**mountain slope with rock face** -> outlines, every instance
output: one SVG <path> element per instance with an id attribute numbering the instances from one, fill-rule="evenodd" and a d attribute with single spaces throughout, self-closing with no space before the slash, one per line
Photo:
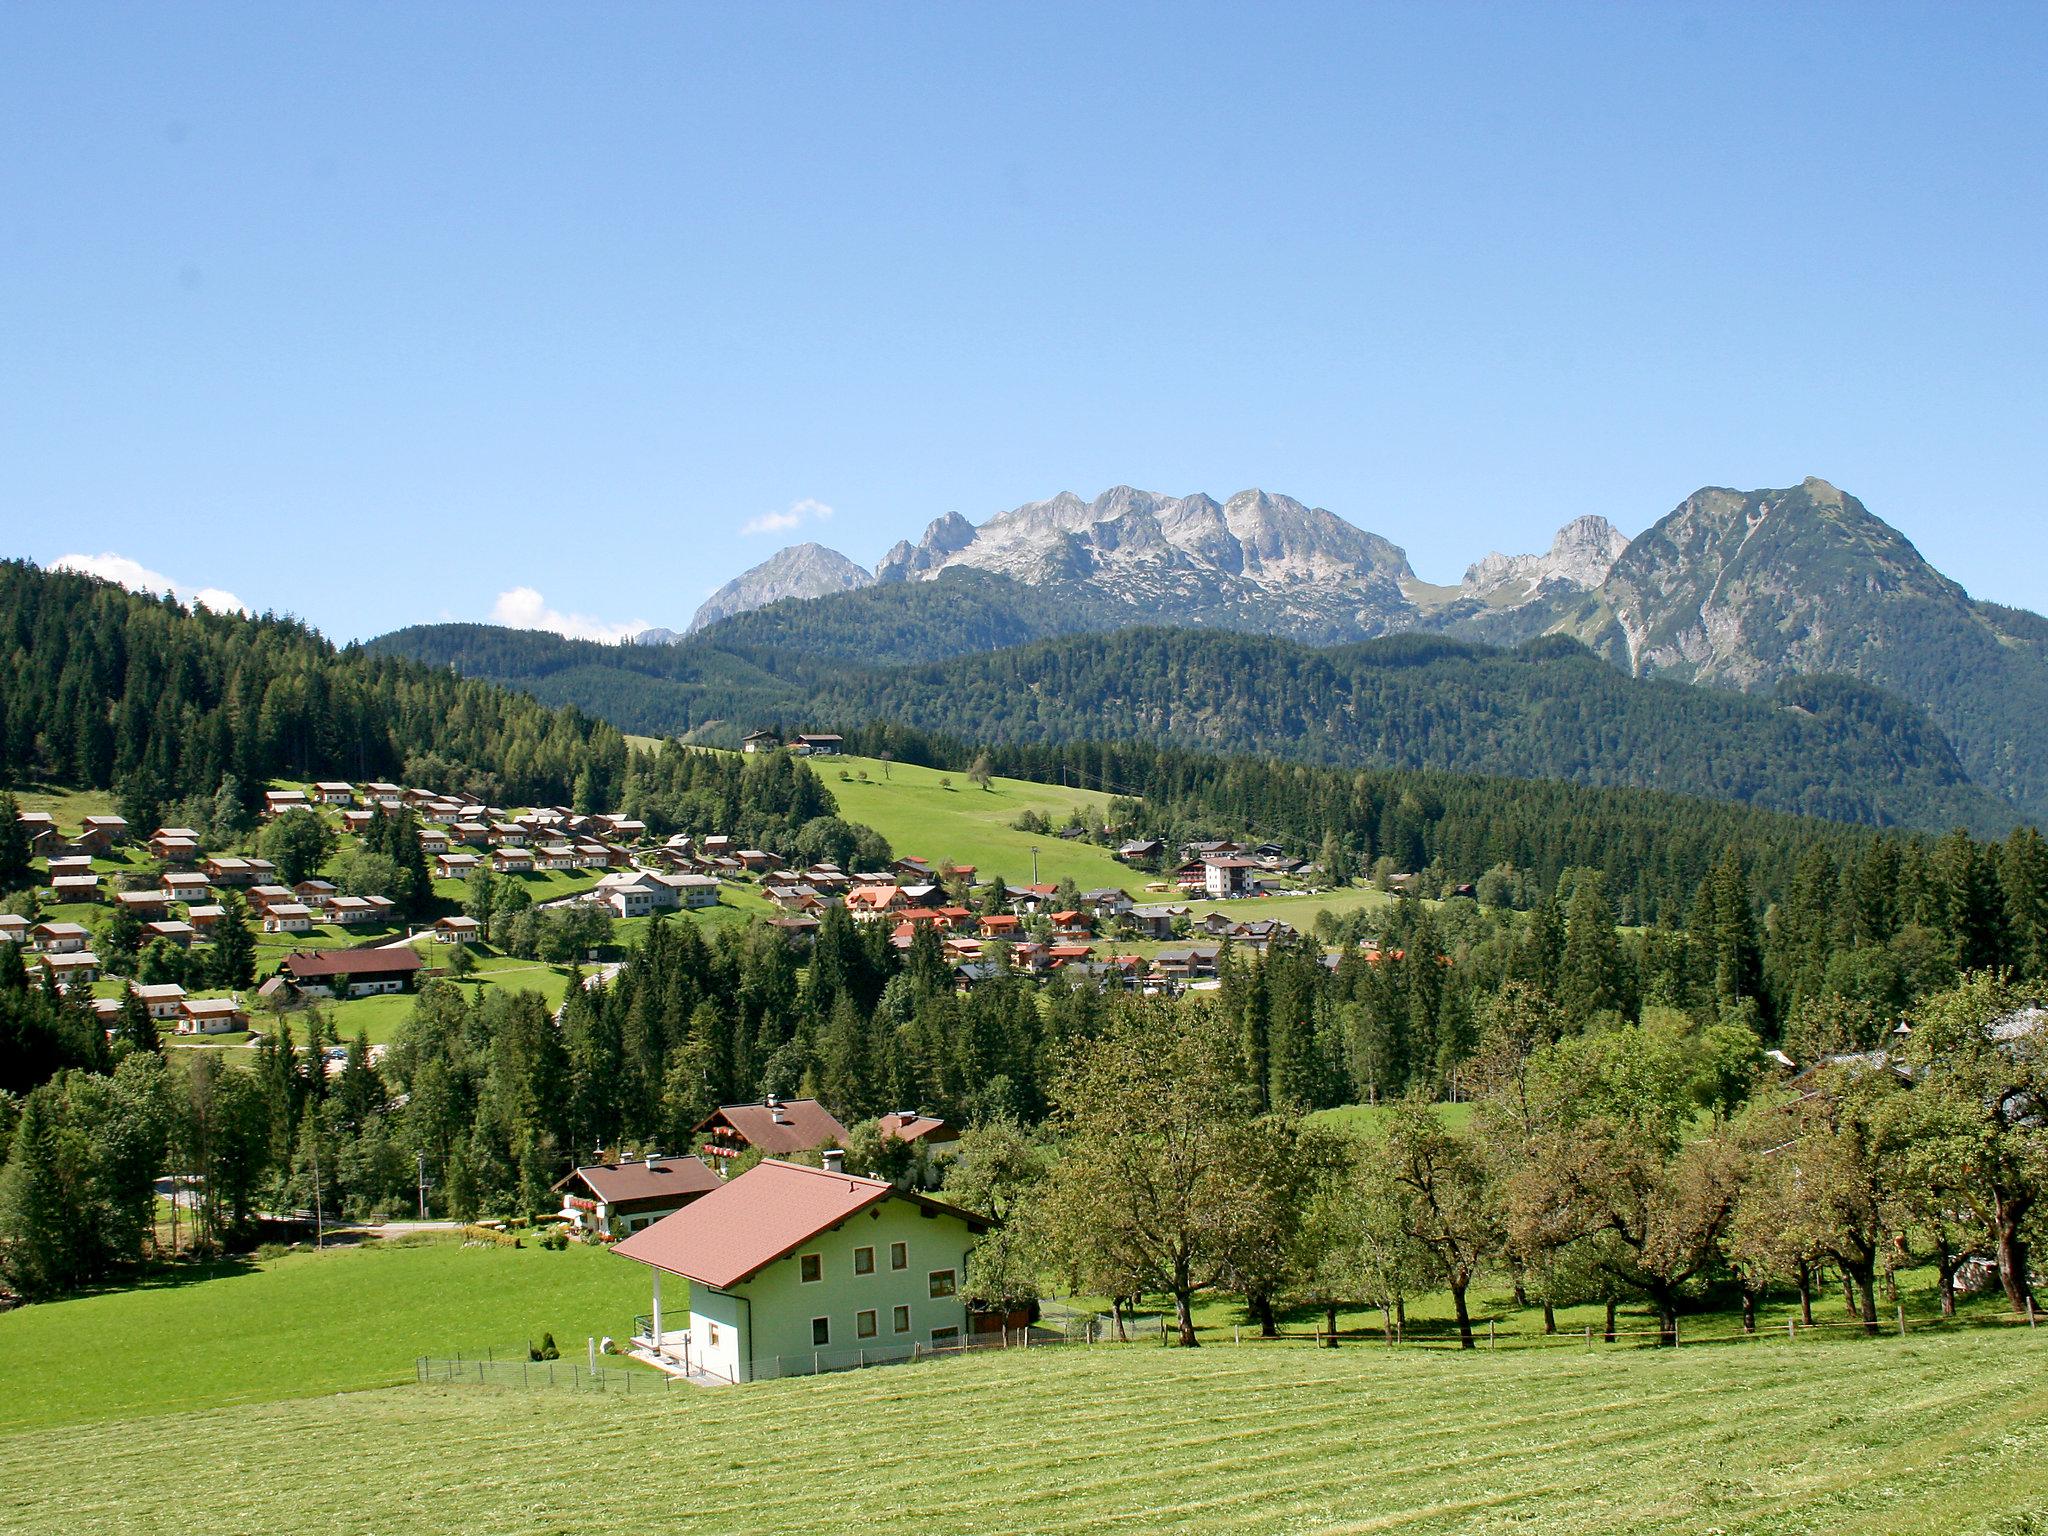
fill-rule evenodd
<path id="1" fill-rule="evenodd" d="M 964 565 L 1040 587 L 1082 587 L 1131 611 L 1132 621 L 1269 631 L 1308 639 L 1339 640 L 1381 633 L 1402 623 L 1414 608 L 1403 587 L 1414 577 L 1402 550 L 1322 509 L 1254 488 L 1220 503 L 1203 493 L 1177 498 L 1119 485 L 1088 502 L 1069 492 L 998 514 L 977 527 L 953 512 L 931 524 L 919 544 L 898 543 L 876 569 L 879 581 L 927 580 Z"/>
<path id="2" fill-rule="evenodd" d="M 1601 585 L 1631 542 L 1604 517 L 1586 514 L 1560 529 L 1547 554 L 1510 556 L 1492 552 L 1468 569 L 1459 590 L 1461 595 L 1506 606 L 1523 603 L 1561 591 L 1583 591 Z"/>
<path id="3" fill-rule="evenodd" d="M 720 587 L 700 606 L 690 623 L 688 633 L 693 633 L 726 618 L 784 599 L 821 597 L 870 585 L 874 575 L 842 554 L 813 542 L 788 547 Z"/>
<path id="4" fill-rule="evenodd" d="M 2037 817 L 2048 814 L 2048 669 L 2038 616 L 1972 601 L 1962 588 L 1929 565 L 1905 537 L 1830 483 L 1810 477 L 1795 488 L 1743 492 L 1715 487 L 1696 492 L 1630 544 L 1600 587 L 1564 609 L 1550 627 L 1581 639 L 1614 664 L 1636 674 L 1758 690 L 1801 674 L 1841 673 L 1883 686 L 1925 709 L 1944 730 L 1973 778 Z"/>

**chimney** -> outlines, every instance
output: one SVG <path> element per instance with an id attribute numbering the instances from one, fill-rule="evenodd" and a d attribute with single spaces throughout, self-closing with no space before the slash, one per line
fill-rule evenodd
<path id="1" fill-rule="evenodd" d="M 843 1174 L 844 1151 L 836 1147 L 825 1149 L 822 1154 L 824 1172 L 837 1174 Z"/>

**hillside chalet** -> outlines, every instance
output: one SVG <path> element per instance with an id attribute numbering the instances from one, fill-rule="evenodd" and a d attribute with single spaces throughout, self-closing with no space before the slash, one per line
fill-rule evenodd
<path id="1" fill-rule="evenodd" d="M 618 1244 L 615 1252 L 650 1267 L 653 1307 L 632 1341 L 638 1357 L 671 1373 L 719 1383 L 751 1381 L 912 1354 L 916 1347 L 956 1345 L 972 1325 L 959 1293 L 974 1238 L 991 1225 L 986 1219 L 882 1181 L 847 1175 L 832 1157 L 823 1170 L 769 1160 Z M 661 1285 L 664 1274 L 690 1281 L 688 1326 L 671 1332 L 663 1315 Z"/>
<path id="2" fill-rule="evenodd" d="M 651 1156 L 642 1161 L 580 1166 L 553 1186 L 553 1191 L 562 1195 L 561 1215 L 581 1234 L 620 1238 L 651 1224 L 721 1187 L 720 1177 L 698 1157 L 661 1158 Z"/>

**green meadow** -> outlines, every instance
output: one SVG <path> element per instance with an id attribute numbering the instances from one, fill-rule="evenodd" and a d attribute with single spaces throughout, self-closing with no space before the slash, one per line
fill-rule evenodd
<path id="1" fill-rule="evenodd" d="M 8 1480 L 0 1531 L 577 1533 L 931 1531 L 966 1536 L 1030 1533 L 1672 1533 L 2006 1533 L 2040 1532 L 2048 1515 L 2048 1339 L 2022 1330 L 1937 1337 L 1552 1354 L 1247 1347 L 1177 1351 L 1139 1345 L 1014 1350 L 743 1388 L 684 1388 L 597 1399 L 563 1390 L 413 1385 L 234 1403 L 181 1413 L 136 1400 L 132 1416 L 0 1436 L 0 1471 Z M 173 1374 L 126 1351 L 118 1366 L 178 1394 Z M 374 1293 L 327 1323 L 374 1330 Z M 294 1351 L 338 1347 L 309 1327 Z M 449 1307 L 484 1306 L 466 1285 Z"/>

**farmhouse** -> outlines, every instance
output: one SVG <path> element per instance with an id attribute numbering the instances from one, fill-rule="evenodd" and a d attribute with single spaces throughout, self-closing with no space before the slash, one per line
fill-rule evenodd
<path id="1" fill-rule="evenodd" d="M 1125 922 L 1146 938 L 1161 940 L 1171 938 L 1175 920 L 1187 916 L 1190 910 L 1186 906 L 1173 904 L 1134 905 L 1125 915 Z"/>
<path id="2" fill-rule="evenodd" d="M 959 1141 L 959 1131 L 939 1117 L 923 1114 L 913 1109 L 888 1113 L 879 1118 L 878 1125 L 884 1135 L 913 1144 L 920 1143 L 933 1150 Z"/>
<path id="3" fill-rule="evenodd" d="M 131 981 L 129 990 L 144 1006 L 151 1019 L 160 1021 L 181 1019 L 186 996 L 184 987 L 176 984 L 145 985 Z"/>
<path id="4" fill-rule="evenodd" d="M 114 900 L 116 910 L 128 913 L 140 921 L 158 920 L 167 916 L 171 893 L 164 890 L 147 891 L 122 891 L 115 893 Z"/>
<path id="5" fill-rule="evenodd" d="M 764 730 L 755 730 L 744 735 L 741 740 L 742 753 L 753 754 L 774 751 L 780 744 L 779 738 L 775 732 Z"/>
<path id="6" fill-rule="evenodd" d="M 839 734 L 825 733 L 799 733 L 795 740 L 794 748 L 799 754 L 818 755 L 839 755 L 843 746 L 843 739 Z"/>
<path id="7" fill-rule="evenodd" d="M 247 1029 L 249 1020 L 235 997 L 222 998 L 185 998 L 181 1005 L 181 1016 L 176 1028 L 180 1034 L 215 1034 Z"/>
<path id="8" fill-rule="evenodd" d="M 434 923 L 434 938 L 436 942 L 446 944 L 470 942 L 480 939 L 482 934 L 482 924 L 471 916 L 442 916 Z"/>
<path id="9" fill-rule="evenodd" d="M 594 890 L 596 897 L 622 918 L 644 916 L 654 911 L 715 906 L 719 901 L 720 884 L 716 878 L 695 874 L 667 874 L 636 870 L 615 872 L 600 879 Z"/>
<path id="10" fill-rule="evenodd" d="M 417 953 L 405 945 L 293 952 L 283 963 L 279 970 L 303 991 L 329 995 L 341 992 L 349 998 L 404 991 L 423 963 Z"/>
<path id="11" fill-rule="evenodd" d="M 190 828 L 164 827 L 156 830 L 149 839 L 147 846 L 152 856 L 167 864 L 188 864 L 198 859 L 200 848 L 197 833 Z"/>
<path id="12" fill-rule="evenodd" d="M 64 986 L 91 984 L 99 979 L 99 962 L 94 952 L 82 949 L 60 953 L 45 952 L 42 962 L 52 982 Z"/>
<path id="13" fill-rule="evenodd" d="M 616 1251 L 653 1271 L 653 1314 L 634 1344 L 662 1369 L 729 1382 L 752 1381 L 910 1353 L 913 1345 L 955 1345 L 971 1327 L 959 1293 L 974 1237 L 989 1227 L 987 1220 L 885 1182 L 777 1161 L 767 1161 L 619 1244 Z M 671 1333 L 663 1321 L 660 1288 L 664 1273 L 691 1281 L 688 1327 Z"/>
<path id="14" fill-rule="evenodd" d="M 703 1139 L 702 1151 L 714 1157 L 731 1158 L 750 1148 L 770 1156 L 787 1155 L 827 1146 L 844 1146 L 847 1129 L 815 1099 L 784 1100 L 771 1094 L 761 1103 L 721 1107 L 694 1128 L 692 1136 Z"/>
<path id="15" fill-rule="evenodd" d="M 619 1239 L 668 1215 L 721 1187 L 720 1177 L 698 1157 L 665 1158 L 650 1156 L 645 1161 L 581 1166 L 552 1187 L 563 1196 L 561 1215 L 579 1232 Z"/>
<path id="16" fill-rule="evenodd" d="M 264 792 L 264 805 L 263 814 L 266 819 L 273 819 L 289 811 L 309 808 L 308 798 L 304 792 L 295 790 L 270 790 Z"/>
<path id="17" fill-rule="evenodd" d="M 261 924 L 265 933 L 302 933 L 310 931 L 314 918 L 309 907 L 299 902 L 280 901 L 266 906 Z"/>

